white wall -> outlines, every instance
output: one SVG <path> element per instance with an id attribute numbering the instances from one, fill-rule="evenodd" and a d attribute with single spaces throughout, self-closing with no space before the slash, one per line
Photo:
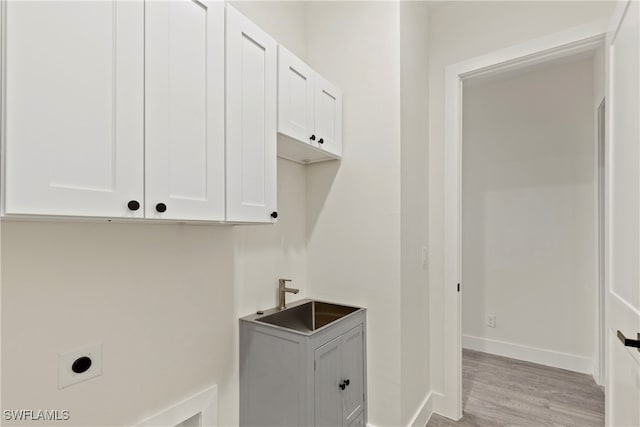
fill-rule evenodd
<path id="1" fill-rule="evenodd" d="M 428 104 L 429 100 L 428 81 L 428 5 L 424 2 L 401 2 L 400 7 L 400 33 L 401 145 L 401 398 L 402 426 L 414 421 L 418 425 L 425 425 L 429 409 L 421 413 L 417 413 L 431 390 L 429 364 L 429 316 L 428 273 L 427 266 L 422 266 L 422 248 L 428 246 L 428 171 L 425 166 L 428 162 Z"/>
<path id="2" fill-rule="evenodd" d="M 234 360 L 234 338 L 233 229 L 213 226 L 149 225 L 143 224 L 3 222 L 2 227 L 2 367 L 3 409 L 69 409 L 71 416 L 69 425 L 83 426 L 102 425 L 122 426 L 131 425 L 169 404 L 185 398 L 212 383 L 218 383 L 223 395 L 234 387 L 229 381 Z M 95 342 L 103 343 L 103 375 L 62 390 L 57 389 L 58 354 Z M 222 407 L 221 412 L 226 415 L 231 408 Z"/>
<path id="3" fill-rule="evenodd" d="M 261 226 L 165 225 L 103 223 L 2 222 L 2 373 L 3 409 L 69 409 L 72 416 L 68 425 L 84 426 L 101 425 L 120 426 L 131 425 L 213 383 L 219 386 L 219 421 L 222 426 L 238 425 L 238 389 L 237 318 L 261 308 L 274 307 L 278 277 L 292 278 L 304 297 L 308 289 L 306 274 L 306 183 L 304 167 L 284 160 L 278 160 L 278 224 Z M 305 58 L 304 4 L 296 2 L 242 2 L 238 8 L 299 56 Z M 103 376 L 62 390 L 57 390 L 57 354 L 98 340 L 104 344 Z"/>
<path id="4" fill-rule="evenodd" d="M 444 80 L 446 67 L 461 61 L 556 32 L 594 20 L 608 17 L 613 9 L 614 4 L 603 2 L 452 2 L 440 6 L 431 11 L 429 20 L 430 64 L 429 142 L 430 146 L 429 163 L 429 232 L 431 254 L 429 271 L 431 376 L 432 386 L 435 392 L 442 392 L 444 388 L 444 251 L 444 177 L 443 173 L 444 157 Z"/>
<path id="5" fill-rule="evenodd" d="M 463 96 L 462 251 L 462 331 L 470 346 L 487 345 L 490 352 L 507 349 L 520 350 L 511 346 L 495 347 L 491 340 L 543 350 L 542 354 L 528 351 L 528 360 L 550 363 L 536 357 L 557 358 L 557 353 L 571 354 L 569 369 L 591 372 L 594 353 L 596 278 L 594 119 L 593 104 L 594 80 L 593 57 L 555 64 L 514 76 L 504 76 L 497 81 L 465 85 Z M 496 315 L 496 328 L 489 328 L 486 323 L 487 314 Z M 568 362 L 564 356 L 559 362 Z"/>
<path id="6" fill-rule="evenodd" d="M 309 283 L 314 297 L 360 305 L 368 308 L 368 374 L 369 422 L 373 425 L 384 426 L 399 425 L 401 420 L 400 317 L 400 203 L 400 57 L 399 4 L 388 2 L 309 2 L 307 6 L 307 58 L 310 65 L 343 90 L 343 161 L 308 165 L 307 186 L 307 208 Z"/>

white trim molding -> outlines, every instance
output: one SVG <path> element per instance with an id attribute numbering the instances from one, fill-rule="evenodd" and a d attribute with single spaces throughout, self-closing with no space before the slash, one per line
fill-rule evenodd
<path id="1" fill-rule="evenodd" d="M 199 415 L 198 423 L 196 424 L 189 422 L 188 426 L 207 427 L 217 427 L 217 415 L 218 409 L 217 402 L 218 398 L 217 385 L 214 385 L 186 399 L 179 402 L 139 423 L 134 427 L 177 427 L 186 426 L 185 421 L 189 420 Z"/>
<path id="2" fill-rule="evenodd" d="M 415 412 L 407 426 L 408 427 L 422 427 L 426 426 L 433 413 L 433 392 L 429 392 Z"/>
<path id="3" fill-rule="evenodd" d="M 509 71 L 547 62 L 567 56 L 595 49 L 604 43 L 607 31 L 608 20 L 600 20 L 591 23 L 540 38 L 451 65 L 446 68 L 445 93 L 445 151 L 444 174 L 445 183 L 444 230 L 445 279 L 444 284 L 444 382 L 442 403 L 434 406 L 435 412 L 452 419 L 457 420 L 462 417 L 462 392 L 461 357 L 462 343 L 461 320 L 461 299 L 457 287 L 461 280 L 461 166 L 462 88 L 464 79 Z"/>
<path id="4" fill-rule="evenodd" d="M 425 397 L 414 413 L 407 425 L 407 427 L 422 427 L 426 426 L 434 412 L 434 401 L 439 397 L 443 396 L 439 393 L 430 391 Z M 373 424 L 367 422 L 367 427 L 378 427 Z"/>
<path id="5" fill-rule="evenodd" d="M 588 357 L 518 344 L 485 338 L 468 335 L 463 335 L 462 343 L 464 348 L 483 352 L 491 354 L 549 366 L 591 375 L 593 374 L 593 359 Z"/>

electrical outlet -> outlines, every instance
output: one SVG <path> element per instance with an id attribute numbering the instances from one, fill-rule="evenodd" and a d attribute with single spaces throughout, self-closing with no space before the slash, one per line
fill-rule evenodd
<path id="1" fill-rule="evenodd" d="M 99 343 L 90 345 L 65 353 L 59 354 L 58 384 L 58 388 L 61 389 L 69 386 L 101 375 L 102 371 L 102 344 Z"/>
<path id="2" fill-rule="evenodd" d="M 496 326 L 496 316 L 491 314 L 487 316 L 487 326 L 491 328 L 495 328 Z"/>

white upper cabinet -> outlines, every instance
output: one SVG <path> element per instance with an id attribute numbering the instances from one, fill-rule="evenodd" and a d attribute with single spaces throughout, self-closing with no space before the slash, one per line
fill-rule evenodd
<path id="1" fill-rule="evenodd" d="M 98 1 L 4 2 L 2 8 L 0 35 L 2 42 L 3 149 L 4 163 L 2 215 L 31 215 L 270 223 L 277 219 L 278 44 L 271 36 L 224 2 L 204 0 L 146 1 Z M 338 91 L 282 47 L 280 69 L 280 130 L 293 141 L 301 140 L 323 158 L 340 156 L 341 126 L 341 99 Z"/>
<path id="2" fill-rule="evenodd" d="M 278 156 L 305 164 L 340 158 L 342 153 L 342 97 L 341 92 L 280 44 L 278 58 L 278 131 L 281 136 L 278 140 Z"/>
<path id="3" fill-rule="evenodd" d="M 342 156 L 342 95 L 341 91 L 319 75 L 315 76 L 315 132 L 318 146 L 330 153 L 336 156 Z"/>
<path id="4" fill-rule="evenodd" d="M 226 154 L 227 164 L 226 220 L 233 222 L 271 222 L 277 217 L 276 206 L 276 183 L 277 57 L 277 44 L 275 40 L 232 7 L 227 6 L 226 37 Z"/>
<path id="5" fill-rule="evenodd" d="M 145 49 L 146 66 L 145 71 L 146 116 L 145 153 L 146 217 L 179 220 L 224 220 L 225 169 L 224 142 L 224 3 L 216 1 L 177 0 L 179 1 L 146 2 L 145 21 L 146 42 Z"/>
<path id="6" fill-rule="evenodd" d="M 5 84 L 3 88 L 5 105 L 4 141 L 5 186 L 4 213 L 11 214 L 57 215 L 125 217 L 143 217 L 143 150 L 144 6 L 142 2 L 27 2 L 11 1 L 3 4 L 6 13 L 3 17 L 5 52 L 4 62 Z"/>
<path id="7" fill-rule="evenodd" d="M 312 69 L 281 45 L 278 46 L 278 132 L 302 142 L 309 142 L 316 138 L 313 134 L 315 129 L 314 80 L 315 73 Z"/>

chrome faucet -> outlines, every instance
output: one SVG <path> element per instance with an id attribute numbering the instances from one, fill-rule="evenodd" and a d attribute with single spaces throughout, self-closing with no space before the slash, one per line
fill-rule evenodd
<path id="1" fill-rule="evenodd" d="M 297 294 L 299 291 L 299 289 L 291 288 L 286 288 L 286 282 L 291 282 L 291 279 L 279 279 L 278 298 L 278 307 L 277 305 L 278 310 L 282 310 L 286 308 L 286 304 L 285 293 L 289 292 L 290 293 Z"/>

